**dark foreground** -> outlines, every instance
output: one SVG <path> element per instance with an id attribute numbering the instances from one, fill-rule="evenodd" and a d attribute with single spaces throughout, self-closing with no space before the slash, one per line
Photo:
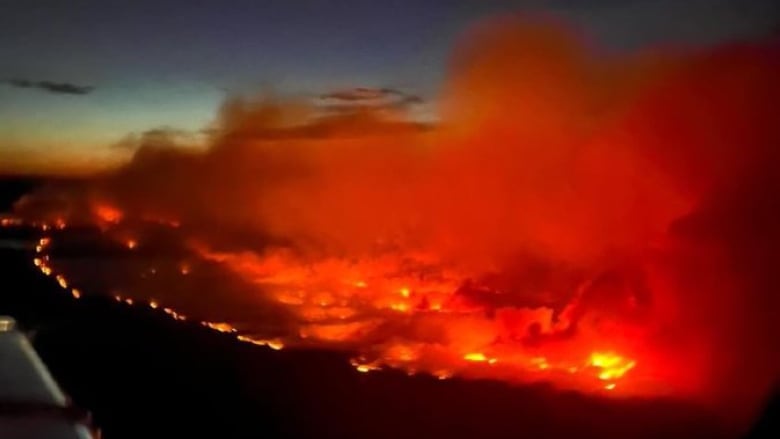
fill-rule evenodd
<path id="1" fill-rule="evenodd" d="M 729 436 L 716 417 L 690 406 L 668 401 L 614 401 L 555 391 L 544 386 L 514 387 L 494 382 L 450 380 L 442 382 L 428 376 L 409 376 L 393 371 L 359 375 L 342 354 L 315 351 L 273 350 L 238 342 L 233 337 L 206 329 L 196 324 L 181 324 L 147 308 L 129 308 L 106 298 L 89 297 L 76 301 L 59 289 L 53 279 L 42 276 L 31 263 L 30 251 L 0 247 L 0 314 L 11 314 L 31 333 L 35 347 L 65 391 L 73 398 L 76 404 L 91 411 L 106 438 L 279 438 L 461 438 L 521 437 L 532 438 L 713 438 Z M 764 437 L 771 429 L 777 411 L 775 405 L 762 419 L 752 437 Z M 13 238 L 34 237 L 33 232 L 12 231 Z M 10 237 L 8 231 L 0 231 L 0 240 Z"/>

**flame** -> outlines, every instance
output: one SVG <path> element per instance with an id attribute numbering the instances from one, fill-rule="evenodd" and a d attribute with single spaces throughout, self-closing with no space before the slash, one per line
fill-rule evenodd
<path id="1" fill-rule="evenodd" d="M 278 338 L 274 339 L 266 339 L 256 338 L 245 335 L 238 335 L 237 338 L 240 341 L 247 342 L 255 345 L 262 346 L 266 346 L 274 350 L 280 350 L 284 348 L 284 342 Z"/>
<path id="2" fill-rule="evenodd" d="M 619 379 L 635 366 L 637 362 L 612 353 L 605 353 L 593 352 L 590 357 L 590 365 L 599 369 L 598 378 L 602 380 L 612 380 Z"/>
<path id="3" fill-rule="evenodd" d="M 219 332 L 226 333 L 232 333 L 237 332 L 236 328 L 228 323 L 222 322 L 202 322 L 203 325 Z"/>
<path id="4" fill-rule="evenodd" d="M 68 288 L 68 284 L 64 276 L 58 274 L 55 278 L 61 288 L 66 289 Z"/>
<path id="5" fill-rule="evenodd" d="M 15 227 L 23 225 L 24 221 L 20 218 L 0 214 L 0 227 Z"/>
<path id="6" fill-rule="evenodd" d="M 613 382 L 624 379 L 638 362 L 626 353 L 582 349 L 605 342 L 609 339 L 595 332 L 596 328 L 583 327 L 579 336 L 567 335 L 575 309 L 581 308 L 583 299 L 576 295 L 556 322 L 551 308 L 502 308 L 491 318 L 484 317 L 485 307 L 463 300 L 460 291 L 464 276 L 441 266 L 435 273 L 429 256 L 419 255 L 419 265 L 427 274 L 421 277 L 411 256 L 403 255 L 406 272 L 399 269 L 398 255 L 381 255 L 365 260 L 327 259 L 303 263 L 284 250 L 270 251 L 263 255 L 214 252 L 201 246 L 196 249 L 207 260 L 218 261 L 259 286 L 268 299 L 276 301 L 298 319 L 298 340 L 336 345 L 353 344 L 368 346 L 363 358 L 354 366 L 363 373 L 385 365 L 402 368 L 408 372 L 426 372 L 436 376 L 467 375 L 491 375 L 468 365 L 484 364 L 499 367 L 502 374 L 514 369 L 518 380 L 542 379 L 537 373 L 544 372 L 544 379 L 558 380 L 565 385 L 583 389 L 602 390 L 604 381 Z M 396 333 L 383 334 L 383 326 L 396 325 L 399 332 L 412 334 L 400 338 Z M 519 329 L 535 325 L 542 328 L 537 336 Z M 205 323 L 214 330 L 230 331 L 233 326 Z M 239 340 L 263 344 L 265 339 L 253 339 L 241 334 Z M 393 338 L 393 342 L 376 341 L 377 337 Z M 428 333 L 441 333 L 438 340 Z M 534 337 L 540 340 L 534 347 Z"/>
<path id="7" fill-rule="evenodd" d="M 487 357 L 483 354 L 481 353 L 468 353 L 463 356 L 464 359 L 468 361 L 481 362 L 487 361 Z"/>

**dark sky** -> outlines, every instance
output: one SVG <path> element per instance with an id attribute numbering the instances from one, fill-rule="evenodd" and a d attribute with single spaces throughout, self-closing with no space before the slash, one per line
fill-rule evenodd
<path id="1" fill-rule="evenodd" d="M 466 27 L 482 17 L 505 12 L 540 11 L 556 14 L 574 23 L 609 50 L 622 51 L 665 42 L 694 45 L 761 36 L 777 29 L 778 7 L 770 0 L 514 0 L 249 0 L 222 1 L 0 0 L 0 160 L 25 163 L 41 159 L 89 162 L 111 161 L 117 152 L 109 146 L 128 134 L 163 126 L 194 130 L 207 124 L 226 93 L 249 92 L 269 87 L 287 93 L 317 93 L 354 86 L 396 86 L 434 100 L 454 38 Z"/>

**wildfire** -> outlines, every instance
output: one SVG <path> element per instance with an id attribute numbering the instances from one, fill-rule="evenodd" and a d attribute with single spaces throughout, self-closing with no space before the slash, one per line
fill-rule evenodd
<path id="1" fill-rule="evenodd" d="M 87 191 L 42 192 L 40 203 L 58 205 L 42 218 L 33 202 L 29 207 L 33 227 L 46 231 L 76 219 L 79 206 L 90 205 L 88 215 L 119 249 L 146 251 L 119 262 L 133 267 L 132 280 L 120 285 L 119 306 L 150 307 L 157 314 L 254 345 L 339 350 L 356 359 L 352 364 L 359 373 L 391 368 L 445 379 L 453 376 L 525 383 L 543 381 L 565 388 L 618 395 L 674 394 L 749 395 L 767 391 L 777 372 L 768 293 L 776 289 L 769 240 L 778 230 L 766 197 L 777 192 L 776 113 L 768 110 L 777 99 L 777 49 L 752 39 L 721 48 L 700 48 L 654 59 L 654 50 L 604 63 L 592 48 L 557 30 L 522 22 L 478 31 L 458 55 L 442 88 L 440 122 L 422 129 L 399 108 L 388 125 L 381 114 L 343 118 L 321 126 L 316 107 L 289 112 L 285 100 L 225 105 L 206 148 L 193 151 L 141 149 L 127 165 L 86 185 Z M 33 264 L 63 288 L 72 287 L 46 256 L 51 246 L 48 236 L 34 244 Z M 229 280 L 208 295 L 180 294 L 180 287 L 199 286 L 200 279 Z M 155 254 L 170 238 L 176 247 Z M 60 200 L 79 202 L 65 211 Z M 235 304 L 258 306 L 257 314 Z"/>
<path id="2" fill-rule="evenodd" d="M 637 362 L 624 354 L 582 349 L 605 340 L 578 338 L 567 334 L 569 316 L 554 322 L 552 309 L 544 308 L 501 308 L 491 317 L 485 317 L 486 308 L 463 300 L 459 292 L 463 282 L 456 273 L 442 268 L 434 272 L 430 260 L 419 263 L 419 271 L 408 257 L 403 260 L 407 271 L 399 271 L 400 262 L 391 255 L 363 261 L 328 259 L 304 264 L 285 252 L 270 252 L 265 255 L 216 253 L 200 248 L 199 252 L 208 260 L 218 261 L 260 286 L 268 298 L 282 305 L 298 319 L 298 341 L 336 346 L 349 343 L 364 347 L 364 355 L 352 364 L 361 373 L 387 366 L 401 368 L 411 373 L 424 372 L 444 378 L 454 375 L 479 376 L 514 373 L 518 380 L 551 379 L 582 389 L 602 389 L 625 377 Z M 231 324 L 207 323 L 203 325 L 222 332 L 234 331 Z M 265 345 L 267 340 L 240 334 L 239 340 Z M 537 335 L 519 330 L 538 325 Z M 483 370 L 477 364 L 495 366 L 496 373 Z M 393 326 L 396 332 L 383 332 L 386 326 Z M 558 341 L 548 344 L 543 343 L 546 338 Z"/>

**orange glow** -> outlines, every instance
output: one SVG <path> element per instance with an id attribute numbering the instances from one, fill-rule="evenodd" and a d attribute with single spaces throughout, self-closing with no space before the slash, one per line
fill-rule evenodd
<path id="1" fill-rule="evenodd" d="M 544 357 L 536 357 L 531 360 L 531 362 L 535 365 L 539 368 L 539 369 L 544 370 L 548 369 L 550 367 L 547 361 Z"/>
<path id="2" fill-rule="evenodd" d="M 133 239 L 130 239 L 125 242 L 126 247 L 131 250 L 136 248 L 138 243 L 137 242 L 137 241 Z"/>
<path id="3" fill-rule="evenodd" d="M 611 353 L 592 353 L 590 359 L 590 365 L 598 369 L 599 369 L 598 378 L 605 381 L 610 380 L 619 379 L 635 366 L 636 362 Z"/>
<path id="4" fill-rule="evenodd" d="M 20 218 L 5 216 L 1 214 L 0 215 L 1 216 L 0 221 L 0 226 L 5 227 L 20 226 L 24 223 L 22 219 Z"/>
<path id="5" fill-rule="evenodd" d="M 400 312 L 405 312 L 409 311 L 410 308 L 408 304 L 403 302 L 396 302 L 391 304 L 390 305 L 390 309 Z"/>
<path id="6" fill-rule="evenodd" d="M 237 338 L 240 341 L 249 343 L 260 346 L 266 346 L 274 350 L 280 350 L 284 348 L 284 342 L 279 339 L 266 339 L 256 338 L 244 335 L 238 335 Z"/>
<path id="7" fill-rule="evenodd" d="M 219 332 L 226 333 L 233 333 L 237 330 L 231 325 L 227 323 L 223 322 L 202 322 L 203 325 Z"/>
<path id="8" fill-rule="evenodd" d="M 378 331 L 382 324 L 405 325 L 416 322 L 406 330 L 427 337 L 441 337 L 438 341 L 418 342 L 414 338 L 381 344 L 355 366 L 361 372 L 385 365 L 401 368 L 409 372 L 426 372 L 436 376 L 445 375 L 490 376 L 494 373 L 468 365 L 479 362 L 492 367 L 502 376 L 512 369 L 517 380 L 549 379 L 571 387 L 595 391 L 604 389 L 603 381 L 622 380 L 637 363 L 627 355 L 587 349 L 609 339 L 593 333 L 594 329 L 584 326 L 579 337 L 566 336 L 570 311 L 564 312 L 558 321 L 553 321 L 552 309 L 544 307 L 501 309 L 491 319 L 484 316 L 485 308 L 460 300 L 457 292 L 460 281 L 456 272 L 444 270 L 439 274 L 424 279 L 412 270 L 408 272 L 398 271 L 396 255 L 357 261 L 330 259 L 302 264 L 286 251 L 270 252 L 264 255 L 216 253 L 198 246 L 199 253 L 208 260 L 219 261 L 262 287 L 264 294 L 290 311 L 299 321 L 297 337 L 301 341 L 331 344 L 360 344 Z M 516 328 L 525 328 L 539 324 L 540 339 L 547 337 L 558 342 L 525 347 Z M 266 339 L 249 337 L 242 334 L 238 339 L 264 345 Z M 576 295 L 567 309 L 577 306 Z M 426 260 L 428 274 L 433 270 Z M 404 263 L 411 265 L 408 255 Z"/>
<path id="9" fill-rule="evenodd" d="M 71 291 L 71 296 L 72 294 L 73 298 L 78 299 L 81 297 L 81 293 L 79 289 L 73 288 Z"/>
<path id="10" fill-rule="evenodd" d="M 487 361 L 487 357 L 484 354 L 480 353 L 468 353 L 463 356 L 464 359 L 468 361 L 479 362 L 483 362 Z"/>
<path id="11" fill-rule="evenodd" d="M 123 213 L 118 209 L 112 206 L 108 205 L 98 205 L 94 207 L 94 212 L 98 219 L 106 223 L 116 224 L 121 221 L 123 217 Z"/>
<path id="12" fill-rule="evenodd" d="M 68 284 L 65 278 L 61 275 L 57 275 L 55 278 L 61 288 L 66 289 L 68 286 Z"/>

